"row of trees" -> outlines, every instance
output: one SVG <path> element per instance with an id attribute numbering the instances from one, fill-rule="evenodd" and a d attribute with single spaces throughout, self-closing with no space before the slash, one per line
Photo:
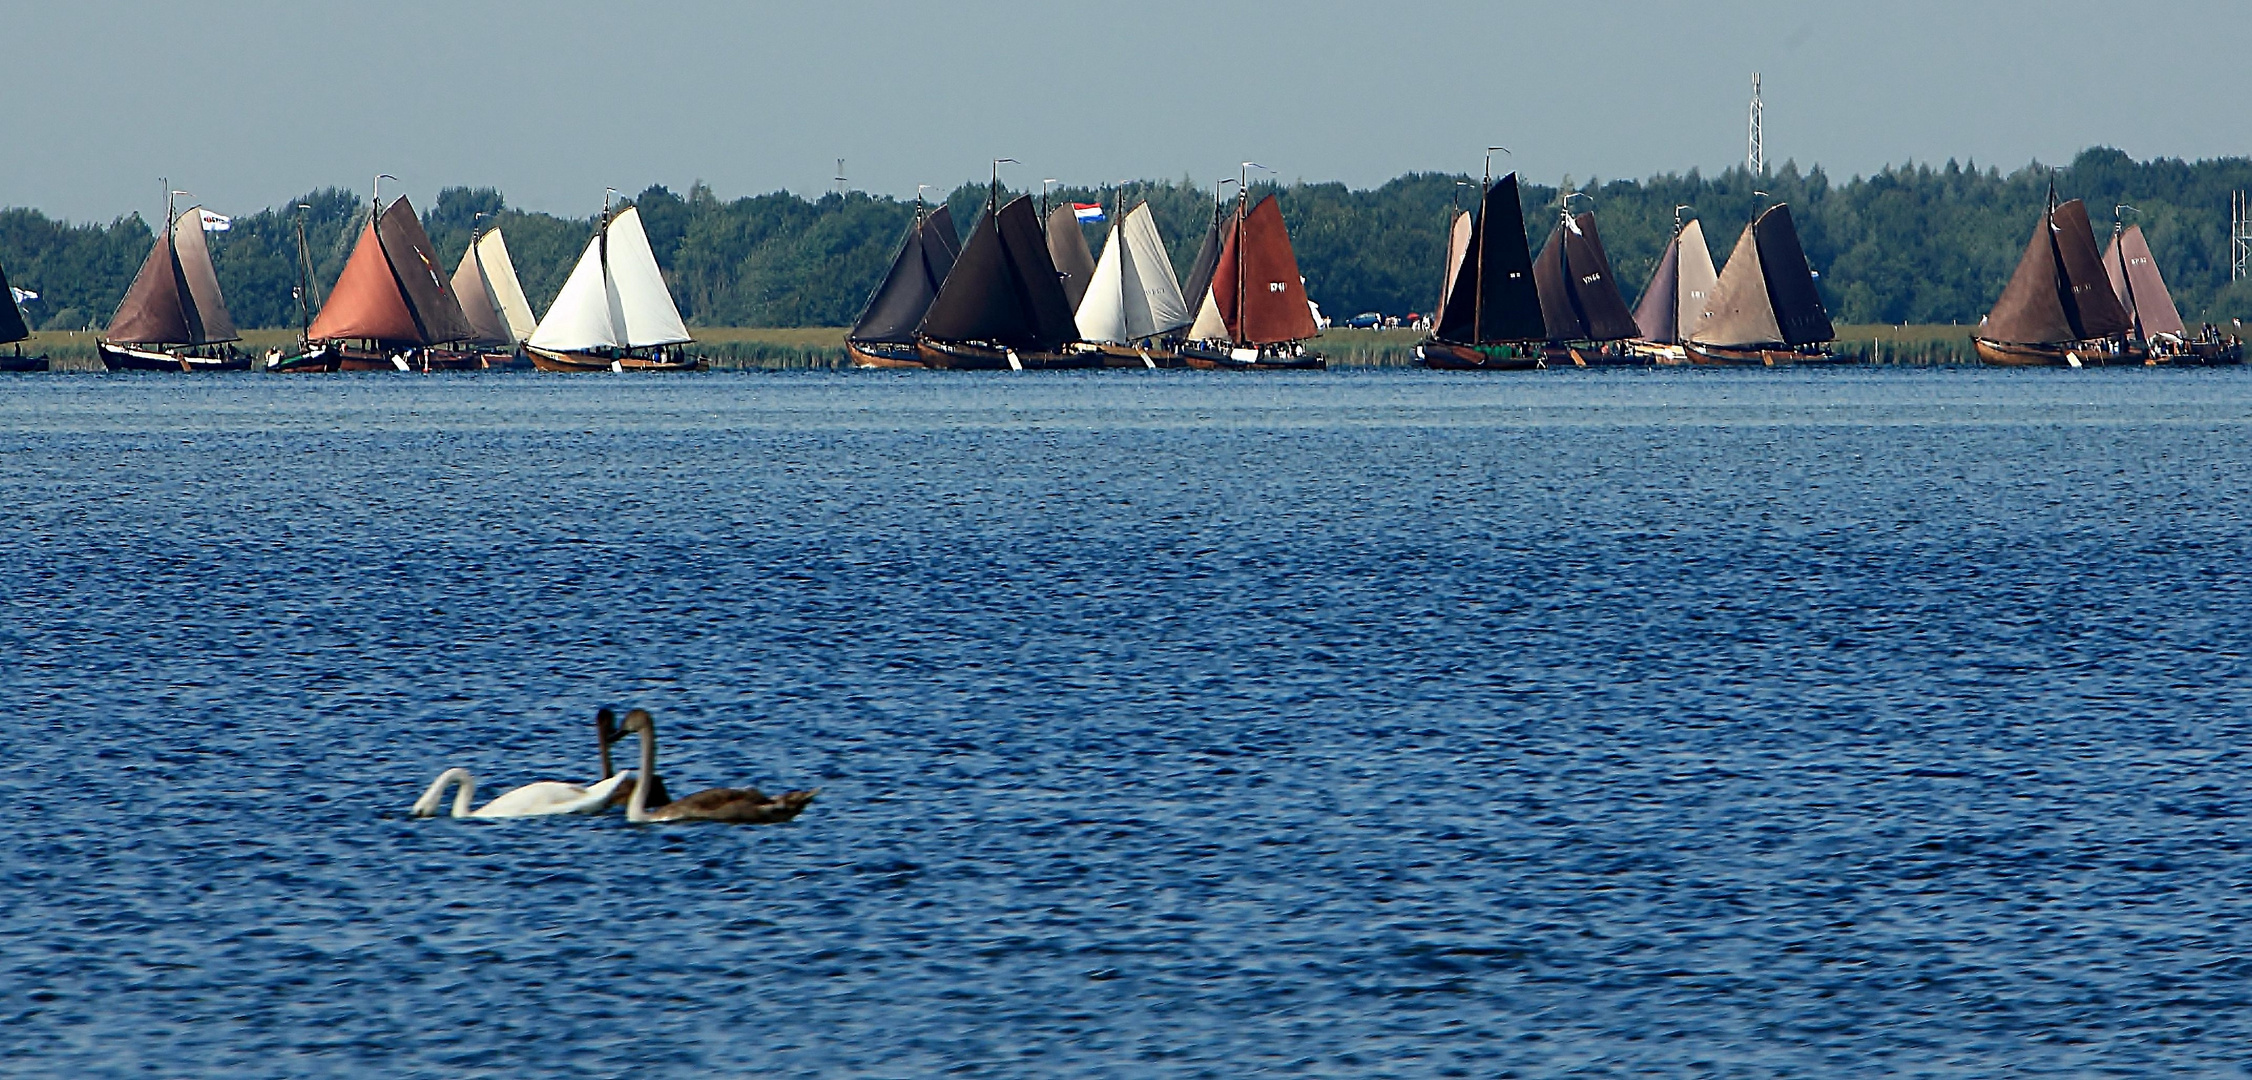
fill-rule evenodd
<path id="1" fill-rule="evenodd" d="M 1530 245 L 1543 243 L 1567 189 L 1588 193 L 1619 276 L 1631 292 L 1646 279 L 1671 234 L 1677 206 L 1701 219 L 1724 261 L 1740 227 L 1772 200 L 1790 202 L 1832 316 L 1841 323 L 1975 323 L 1997 296 L 2023 248 L 2053 179 L 2062 196 L 2085 198 L 2101 230 L 2115 215 L 2143 225 L 2186 318 L 2219 320 L 2252 313 L 2252 282 L 2229 282 L 2226 208 L 2230 191 L 2252 188 L 2252 159 L 2134 161 L 2115 149 L 2091 149 L 2060 170 L 2032 164 L 2007 174 L 1973 164 L 1899 167 L 1834 186 L 1819 167 L 1803 173 L 1792 163 L 1761 177 L 1738 168 L 1708 179 L 1695 171 L 1643 179 L 1521 186 Z M 700 183 L 683 195 L 653 186 L 634 199 L 688 322 L 697 326 L 848 325 L 881 277 L 914 204 L 856 192 L 810 200 L 783 192 L 723 202 Z M 1253 197 L 1278 192 L 1312 296 L 1331 313 L 1427 311 L 1438 288 L 1440 244 L 1449 207 L 1476 201 L 1475 177 L 1417 172 L 1366 191 L 1328 182 L 1253 186 Z M 32 321 L 56 329 L 105 324 L 153 240 L 151 226 L 136 214 L 105 224 L 68 224 L 27 209 L 0 210 L 0 265 L 17 284 L 42 293 Z M 295 222 L 303 213 L 317 294 L 334 281 L 367 218 L 369 204 L 350 191 L 326 188 L 280 208 L 240 216 L 213 242 L 221 281 L 240 326 L 297 325 Z M 585 244 L 595 221 L 515 210 L 493 189 L 452 188 L 419 212 L 450 269 L 477 227 L 501 226 L 535 309 L 551 301 Z M 1214 189 L 1186 179 L 1132 184 L 1122 191 L 1052 188 L 1051 201 L 1149 201 L 1183 275 L 1213 217 Z M 949 194 L 955 219 L 966 234 L 987 197 L 983 183 L 968 183 Z M 1102 228 L 1086 228 L 1099 250 Z"/>

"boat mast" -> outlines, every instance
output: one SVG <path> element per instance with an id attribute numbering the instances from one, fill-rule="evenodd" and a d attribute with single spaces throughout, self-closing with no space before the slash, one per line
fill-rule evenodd
<path id="1" fill-rule="evenodd" d="M 2133 210 L 2139 213 L 2139 209 L 2126 204 L 2117 204 L 2115 208 L 2114 232 L 2112 246 L 2119 264 L 2120 278 L 2125 294 L 2125 301 L 2133 334 L 2147 343 L 2147 334 L 2142 327 L 2138 307 L 2135 300 L 2132 280 L 2129 274 L 2129 266 L 2123 242 L 2123 211 Z M 2122 345 L 2126 344 L 2128 331 L 2122 330 L 2121 335 Z"/>
<path id="2" fill-rule="evenodd" d="M 1683 211 L 1692 209 L 1692 205 L 1682 204 L 1674 207 L 1674 223 L 1672 244 L 1676 250 L 1677 267 L 1678 266 L 1680 238 L 1685 226 Z M 1676 329 L 1678 333 L 1678 320 L 1680 289 L 1680 277 L 1677 269 L 1674 284 L 1673 309 L 1676 313 Z"/>
<path id="3" fill-rule="evenodd" d="M 1246 344 L 1247 313 L 1244 308 L 1247 300 L 1246 282 L 1248 237 L 1246 230 L 1248 206 L 1248 170 L 1253 167 L 1272 172 L 1257 162 L 1241 162 L 1238 181 L 1239 186 L 1235 233 L 1237 251 L 1236 284 L 1237 295 L 1235 308 L 1236 326 L 1230 329 L 1233 343 Z"/>
<path id="4" fill-rule="evenodd" d="M 305 219 L 311 205 L 300 203 L 297 207 L 295 226 L 298 260 L 298 283 L 294 293 L 300 309 L 300 342 L 306 341 L 309 333 L 310 313 L 310 280 L 311 274 L 309 248 L 305 232 Z"/>

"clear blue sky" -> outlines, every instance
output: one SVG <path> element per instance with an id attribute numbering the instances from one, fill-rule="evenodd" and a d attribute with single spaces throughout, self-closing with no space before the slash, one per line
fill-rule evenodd
<path id="1" fill-rule="evenodd" d="M 592 214 L 604 189 L 706 182 L 722 196 L 826 189 L 840 156 L 855 188 L 899 194 L 984 176 L 989 158 L 1020 157 L 1011 182 L 1226 175 L 1251 158 L 1293 178 L 1371 185 L 1412 170 L 1475 170 L 1489 141 L 1512 147 L 1514 167 L 1542 182 L 1725 167 L 1743 159 L 1749 74 L 1765 74 L 1769 159 L 1822 164 L 1839 178 L 1903 161 L 1968 157 L 2007 168 L 2105 143 L 2138 157 L 2252 154 L 2252 53 L 2231 50 L 2252 26 L 2243 0 L 2150 0 L 2129 6 L 2083 0 L 1874 0 L 1858 4 L 1765 2 L 1516 4 L 1450 0 L 1271 3 L 1189 0 L 1063 5 L 974 0 L 914 5 L 846 0 L 806 3 L 393 0 L 373 3 L 77 0 L 10 6 L 0 62 L 0 202 L 82 221 L 161 206 L 160 174 L 222 212 L 258 210 L 320 185 L 365 190 L 375 171 L 394 172 L 419 203 L 447 185 L 498 186 L 520 207 Z"/>

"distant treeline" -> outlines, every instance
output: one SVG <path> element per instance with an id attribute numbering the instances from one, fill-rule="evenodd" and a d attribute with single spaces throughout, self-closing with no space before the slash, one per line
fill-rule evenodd
<path id="1" fill-rule="evenodd" d="M 1834 186 L 1820 168 L 1802 174 L 1794 163 L 1759 178 L 1738 167 L 1711 179 L 1691 173 L 1573 185 L 1591 196 L 1603 238 L 1632 302 L 1671 233 L 1676 205 L 1704 221 L 1717 262 L 1725 260 L 1742 225 L 1770 199 L 1790 202 L 1832 316 L 1838 323 L 1975 323 L 1999 294 L 2032 230 L 2053 171 L 2035 164 L 2007 173 L 1950 162 L 1941 167 L 1899 167 Z M 782 192 L 722 202 L 699 183 L 683 195 L 653 186 L 634 199 L 686 318 L 693 325 L 764 327 L 849 324 L 883 273 L 914 204 L 858 192 L 808 199 Z M 1254 195 L 1278 191 L 1311 295 L 1332 316 L 1428 311 L 1439 285 L 1441 239 L 1449 206 L 1474 202 L 1476 177 L 1418 172 L 1366 191 L 1326 182 L 1254 187 Z M 2128 221 L 2143 225 L 2186 319 L 2219 321 L 2252 313 L 2252 282 L 2228 281 L 2228 192 L 2252 188 L 2252 159 L 2134 161 L 2115 149 L 2090 149 L 2053 175 L 2061 196 L 2083 198 L 2104 233 L 2119 203 Z M 34 324 L 60 330 L 105 325 L 151 243 L 152 227 L 137 214 L 101 226 L 58 222 L 32 209 L 0 210 L 0 269 L 43 298 L 28 309 Z M 293 215 L 303 202 L 318 290 L 333 283 L 367 214 L 367 203 L 349 190 L 324 189 L 284 207 L 234 216 L 232 230 L 213 239 L 221 281 L 238 325 L 277 327 L 296 325 Z M 529 297 L 543 311 L 583 248 L 594 221 L 510 210 L 496 190 L 451 188 L 417 209 L 451 270 L 477 224 L 501 226 Z M 1127 199 L 1149 200 L 1184 277 L 1211 216 L 1214 188 L 1184 180 L 1130 184 Z M 1530 242 L 1537 248 L 1554 222 L 1562 189 L 1527 183 L 1522 189 Z M 984 201 L 984 185 L 970 182 L 950 194 L 955 217 L 966 233 Z M 1066 187 L 1049 192 L 1052 201 L 1112 202 L 1108 191 Z M 1102 228 L 1089 226 L 1086 234 L 1099 251 Z"/>

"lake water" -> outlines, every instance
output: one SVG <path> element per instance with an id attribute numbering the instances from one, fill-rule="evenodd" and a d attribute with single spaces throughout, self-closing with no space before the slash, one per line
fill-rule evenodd
<path id="1" fill-rule="evenodd" d="M 8 713 L 0 938 L 0 1073 L 75 1076 L 964 1075 L 1004 1077 L 1715 1075 L 2240 1075 L 2252 1070 L 2252 825 L 2248 825 L 2252 372 L 1847 370 L 1307 376 L 723 374 L 695 377 L 30 377 L 0 383 L 0 699 Z M 485 798 L 519 782 L 593 776 L 592 712 L 603 703 L 653 709 L 674 794 L 725 783 L 824 789 L 799 821 L 779 827 L 631 827 L 618 816 L 491 823 L 410 819 L 406 808 L 444 766 L 475 769 Z"/>

